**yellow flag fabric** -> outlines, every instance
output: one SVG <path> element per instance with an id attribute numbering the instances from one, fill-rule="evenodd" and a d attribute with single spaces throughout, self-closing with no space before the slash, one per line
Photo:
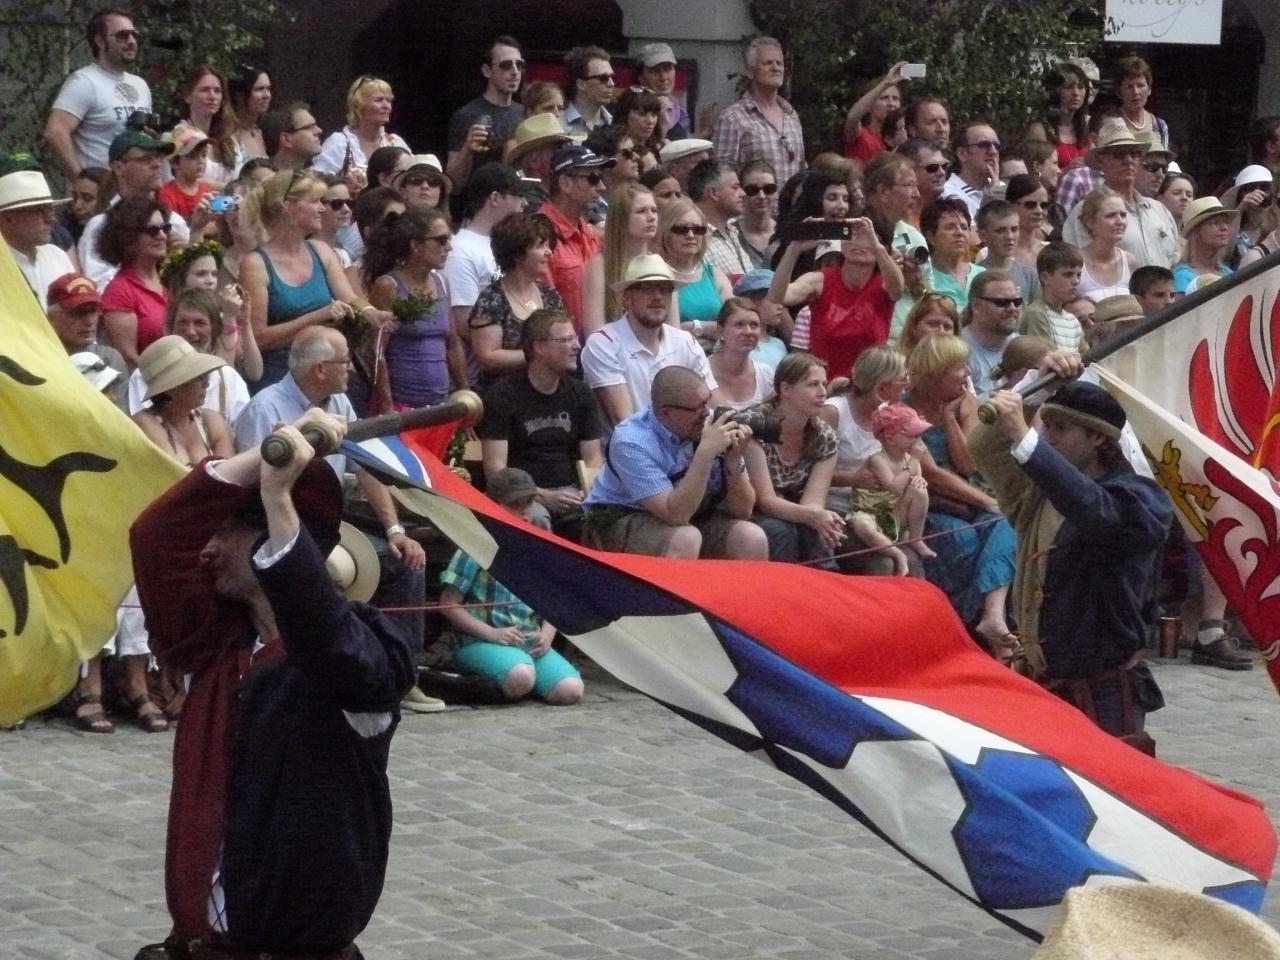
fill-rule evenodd
<path id="1" fill-rule="evenodd" d="M 183 474 L 183 468 L 148 441 L 128 417 L 88 384 L 72 365 L 5 244 L 0 241 L 0 725 L 10 725 L 58 701 L 75 683 L 80 662 L 98 653 L 115 631 L 115 610 L 133 580 L 126 532 L 141 510 Z"/>

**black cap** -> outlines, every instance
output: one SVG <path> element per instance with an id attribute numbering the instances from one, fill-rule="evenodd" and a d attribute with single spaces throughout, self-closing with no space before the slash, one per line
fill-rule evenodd
<path id="1" fill-rule="evenodd" d="M 1126 416 L 1122 407 L 1103 387 L 1079 380 L 1075 380 L 1063 386 L 1041 408 L 1042 412 L 1056 412 L 1088 428 L 1104 434 L 1117 440 L 1126 423 Z"/>
<path id="2" fill-rule="evenodd" d="M 612 168 L 618 163 L 614 158 L 601 156 L 582 146 L 574 145 L 560 148 L 553 153 L 551 159 L 551 172 L 556 175 L 574 169 L 589 169 Z"/>
<path id="3" fill-rule="evenodd" d="M 486 198 L 494 192 L 516 195 L 523 195 L 523 186 L 519 176 L 513 168 L 498 162 L 489 162 L 473 171 L 466 186 L 466 194 L 469 201 Z"/>

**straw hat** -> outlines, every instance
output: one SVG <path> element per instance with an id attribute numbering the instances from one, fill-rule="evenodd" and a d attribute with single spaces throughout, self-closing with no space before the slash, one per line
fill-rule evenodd
<path id="1" fill-rule="evenodd" d="M 326 569 L 333 584 L 350 601 L 368 602 L 377 590 L 380 576 L 380 567 L 376 551 L 366 536 L 351 524 L 344 521 L 339 524 L 339 541 L 326 560 Z"/>
<path id="2" fill-rule="evenodd" d="M 1073 888 L 1066 893 L 1053 925 L 1031 960 L 1276 960 L 1280 960 L 1280 934 L 1244 909 L 1199 893 L 1150 883 L 1125 883 L 1117 885 Z"/>
<path id="3" fill-rule="evenodd" d="M 1178 154 L 1164 146 L 1157 135 L 1152 131 L 1147 131 L 1138 135 L 1138 139 L 1144 142 L 1148 148 L 1144 158 L 1161 157 L 1168 163 L 1173 162 Z"/>
<path id="4" fill-rule="evenodd" d="M 140 356 L 138 367 L 147 389 L 143 399 L 149 399 L 187 383 L 213 370 L 226 365 L 225 361 L 215 355 L 199 353 L 181 336 L 169 335 L 160 338 L 147 347 Z"/>
<path id="5" fill-rule="evenodd" d="M 514 146 L 507 162 L 513 166 L 517 166 L 523 157 L 532 150 L 548 144 L 561 145 L 571 142 L 571 138 L 555 115 L 549 112 L 528 117 L 518 125 L 514 133 Z"/>
<path id="6" fill-rule="evenodd" d="M 622 294 L 629 286 L 643 282 L 667 282 L 676 287 L 683 286 L 683 282 L 677 280 L 671 267 L 661 256 L 654 254 L 646 254 L 632 258 L 627 266 L 623 279 L 611 285 L 615 293 Z"/>
<path id="7" fill-rule="evenodd" d="M 1183 215 L 1181 234 L 1184 238 L 1189 236 L 1199 225 L 1216 216 L 1227 216 L 1238 223 L 1240 216 L 1240 211 L 1226 207 L 1217 197 L 1207 196 L 1192 200 L 1186 208 Z"/>
<path id="8" fill-rule="evenodd" d="M 1265 166 L 1254 164 L 1245 167 L 1237 174 L 1233 186 L 1224 192 L 1221 197 L 1223 205 L 1230 208 L 1234 208 L 1238 206 L 1240 194 L 1250 192 L 1242 189 L 1247 186 L 1264 185 L 1266 190 L 1270 193 L 1273 180 L 1272 172 Z"/>
<path id="9" fill-rule="evenodd" d="M 1096 145 L 1089 151 L 1086 160 L 1090 164 L 1096 160 L 1097 154 L 1110 149 L 1140 147 L 1144 152 L 1150 147 L 1149 143 L 1136 137 L 1122 119 L 1105 121 L 1098 132 Z"/>
<path id="10" fill-rule="evenodd" d="M 1110 296 L 1097 301 L 1094 319 L 1094 324 L 1110 322 L 1141 319 L 1145 316 L 1141 304 L 1135 296 L 1128 294 Z"/>
<path id="11" fill-rule="evenodd" d="M 452 180 L 445 171 L 438 157 L 433 154 L 423 154 L 419 155 L 412 155 L 408 166 L 393 177 L 393 186 L 398 190 L 403 179 L 412 172 L 432 172 L 443 178 L 447 185 L 448 191 L 452 194 L 453 186 Z"/>
<path id="12" fill-rule="evenodd" d="M 51 206 L 59 206 L 70 202 L 70 199 L 55 199 L 43 174 L 39 171 L 23 170 L 0 177 L 0 212 L 11 210 Z"/>
<path id="13" fill-rule="evenodd" d="M 662 147 L 659 153 L 659 162 L 665 165 L 682 159 L 697 153 L 714 151 L 714 145 L 711 141 L 695 138 L 687 138 L 670 141 Z"/>

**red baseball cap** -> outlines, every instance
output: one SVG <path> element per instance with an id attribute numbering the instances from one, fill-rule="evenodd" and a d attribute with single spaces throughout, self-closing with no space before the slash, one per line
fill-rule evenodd
<path id="1" fill-rule="evenodd" d="M 47 292 L 47 301 L 51 309 L 55 308 L 63 311 L 70 312 L 89 304 L 97 306 L 101 303 L 96 287 L 91 280 L 81 274 L 72 272 L 65 274 L 52 281 Z"/>

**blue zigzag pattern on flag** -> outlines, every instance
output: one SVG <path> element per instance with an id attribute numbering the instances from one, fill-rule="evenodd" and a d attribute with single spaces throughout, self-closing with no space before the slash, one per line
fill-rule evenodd
<path id="1" fill-rule="evenodd" d="M 414 488 L 401 499 L 427 518 L 608 671 L 709 732 L 811 787 L 956 892 L 1031 939 L 1040 939 L 1065 891 L 1076 885 L 1152 880 L 1192 889 L 1258 911 L 1275 853 L 1275 834 L 1258 804 L 1142 756 L 1095 728 L 1083 715 L 979 654 L 968 640 L 933 645 L 956 661 L 955 669 L 923 686 L 879 670 L 876 646 L 848 647 L 848 656 L 867 658 L 855 694 L 795 663 L 797 617 L 779 595 L 776 618 L 752 632 L 740 624 L 778 582 L 796 581 L 787 597 L 817 594 L 821 612 L 883 592 L 908 591 L 917 609 L 939 608 L 935 632 L 953 636 L 962 629 L 933 588 L 845 578 L 781 565 L 698 561 L 699 578 L 719 578 L 728 596 L 722 610 L 694 600 L 695 586 L 670 572 L 689 573 L 689 564 L 586 552 L 522 525 L 435 463 L 418 464 L 425 482 L 413 483 L 380 451 L 348 445 L 348 454 L 394 483 Z M 1033 723 L 1046 725 L 1063 743 L 1056 756 L 1034 748 Z M 1000 714 L 1026 713 L 1027 736 L 1010 737 Z M 948 708 L 948 683 L 979 716 Z M 1114 756 L 1113 768 L 1084 772 L 1095 755 Z M 943 668 L 922 658 L 920 672 Z M 928 637 L 914 637 L 929 658 Z M 918 627 L 920 613 L 901 615 Z"/>

